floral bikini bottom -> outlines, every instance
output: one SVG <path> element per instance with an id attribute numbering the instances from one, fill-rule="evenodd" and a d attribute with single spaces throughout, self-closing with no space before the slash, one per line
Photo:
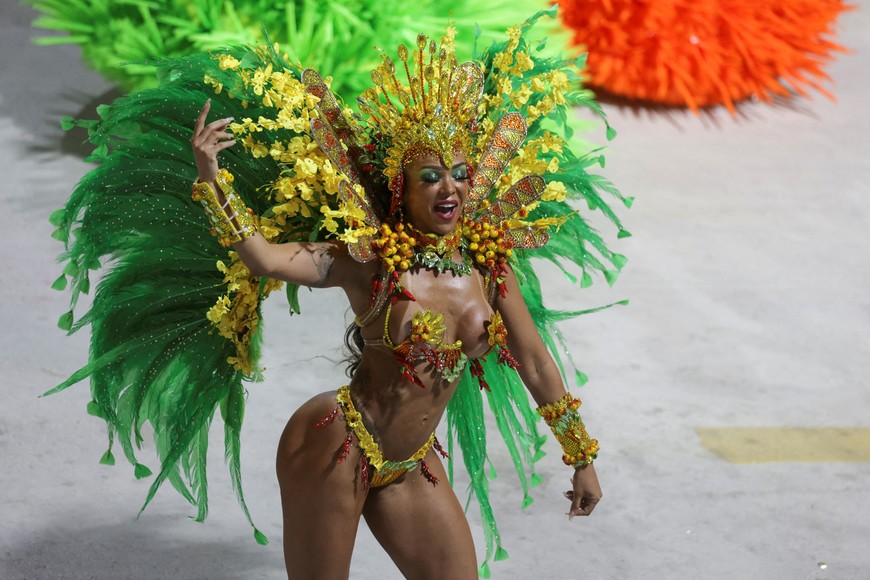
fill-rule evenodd
<path id="1" fill-rule="evenodd" d="M 430 449 L 434 447 L 444 458 L 448 457 L 433 433 L 422 447 L 407 459 L 396 461 L 385 459 L 378 443 L 363 423 L 361 414 L 356 409 L 351 398 L 349 386 L 342 386 L 337 392 L 337 407 L 326 417 L 315 424 L 315 428 L 322 428 L 332 423 L 340 410 L 348 428 L 348 433 L 342 446 L 335 455 L 338 464 L 346 460 L 355 438 L 362 453 L 360 461 L 360 478 L 364 487 L 378 488 L 392 483 L 405 474 L 419 468 L 426 479 L 435 486 L 439 479 L 433 475 L 423 459 Z"/>

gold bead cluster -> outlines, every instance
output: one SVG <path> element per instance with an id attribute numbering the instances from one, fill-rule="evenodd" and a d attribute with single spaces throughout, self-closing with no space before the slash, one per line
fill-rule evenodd
<path id="1" fill-rule="evenodd" d="M 496 310 L 491 318 L 490 324 L 487 326 L 488 334 L 488 344 L 491 346 L 505 346 L 507 343 L 507 330 L 505 326 L 500 312 Z"/>
<path id="2" fill-rule="evenodd" d="M 395 224 L 395 230 L 388 223 L 382 223 L 380 229 L 381 236 L 372 242 L 372 246 L 379 255 L 382 262 L 390 273 L 395 271 L 406 272 L 413 264 L 413 259 L 415 252 L 416 239 L 408 234 L 403 224 L 400 222 Z"/>
<path id="3" fill-rule="evenodd" d="M 555 421 L 570 411 L 577 412 L 582 403 L 578 398 L 573 397 L 570 393 L 566 393 L 563 397 L 556 401 L 539 407 L 536 409 L 539 415 L 543 417 L 545 421 L 548 425 Z"/>
<path id="4" fill-rule="evenodd" d="M 467 219 L 462 225 L 462 233 L 467 242 L 468 248 L 473 258 L 474 263 L 482 267 L 493 269 L 498 265 L 505 265 L 512 255 L 512 250 L 510 246 L 510 240 L 505 238 L 503 229 L 484 221 L 473 222 Z"/>

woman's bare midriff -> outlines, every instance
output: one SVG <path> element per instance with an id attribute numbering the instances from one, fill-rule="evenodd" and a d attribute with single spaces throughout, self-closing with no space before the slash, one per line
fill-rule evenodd
<path id="1" fill-rule="evenodd" d="M 415 369 L 424 387 L 403 379 L 392 348 L 376 342 L 383 337 L 385 319 L 384 315 L 362 330 L 369 342 L 363 352 L 361 363 L 350 385 L 353 399 L 367 426 L 379 442 L 386 458 L 401 459 L 412 454 L 423 445 L 440 421 L 458 383 L 443 380 L 423 361 Z M 454 276 L 451 272 L 439 273 L 424 269 L 406 272 L 402 277 L 402 283 L 416 300 L 399 300 L 392 308 L 389 324 L 390 336 L 397 345 L 410 334 L 410 321 L 415 312 L 426 309 L 444 315 L 445 330 L 443 344 L 450 344 L 461 339 L 463 352 L 470 358 L 482 356 L 489 350 L 487 327 L 493 311 L 484 292 L 482 276 L 475 270 L 470 276 Z"/>

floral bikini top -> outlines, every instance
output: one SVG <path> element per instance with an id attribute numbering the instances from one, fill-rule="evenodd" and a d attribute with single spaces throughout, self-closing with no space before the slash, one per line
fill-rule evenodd
<path id="1" fill-rule="evenodd" d="M 463 342 L 458 339 L 449 345 L 444 343 L 445 328 L 444 315 L 428 308 L 415 312 L 411 319 L 411 327 L 409 337 L 397 344 L 392 340 L 389 330 L 392 307 L 400 296 L 414 301 L 414 297 L 403 288 L 388 284 L 381 285 L 376 282 L 377 294 L 373 293 L 372 305 L 368 312 L 356 317 L 356 324 L 360 327 L 366 326 L 375 320 L 386 307 L 383 334 L 381 338 L 365 340 L 366 344 L 386 346 L 392 350 L 399 365 L 404 379 L 424 387 L 417 372 L 417 364 L 426 363 L 444 380 L 452 382 L 459 378 L 467 365 L 482 388 L 490 389 L 484 378 L 482 362 L 494 349 L 498 349 L 498 362 L 517 369 L 518 364 L 509 351 L 507 345 L 507 333 L 500 312 L 494 311 L 487 326 L 487 340 L 489 348 L 484 354 L 470 359 L 462 350 Z M 494 291 L 490 291 L 490 303 L 494 302 Z"/>

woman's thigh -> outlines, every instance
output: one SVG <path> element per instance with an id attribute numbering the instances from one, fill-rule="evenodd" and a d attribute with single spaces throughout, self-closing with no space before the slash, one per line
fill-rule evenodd
<path id="1" fill-rule="evenodd" d="M 356 445 L 350 446 L 346 460 L 337 463 L 337 455 L 343 447 L 348 432 L 340 415 L 331 423 L 321 428 L 315 427 L 316 423 L 328 415 L 337 405 L 334 391 L 316 396 L 303 405 L 290 419 L 282 435 L 278 448 L 277 471 L 281 492 L 284 526 L 284 553 L 288 576 L 294 580 L 321 578 L 347 578 L 356 534 L 366 496 L 366 492 L 360 482 L 358 469 L 360 452 Z"/>
<path id="2" fill-rule="evenodd" d="M 370 529 L 407 579 L 478 579 L 477 566 L 472 536 L 464 512 L 449 483 L 443 466 L 431 448 L 425 459 L 431 473 L 440 480 L 435 487 L 423 476 L 419 468 L 405 475 L 402 481 L 370 491 L 363 514 Z"/>

